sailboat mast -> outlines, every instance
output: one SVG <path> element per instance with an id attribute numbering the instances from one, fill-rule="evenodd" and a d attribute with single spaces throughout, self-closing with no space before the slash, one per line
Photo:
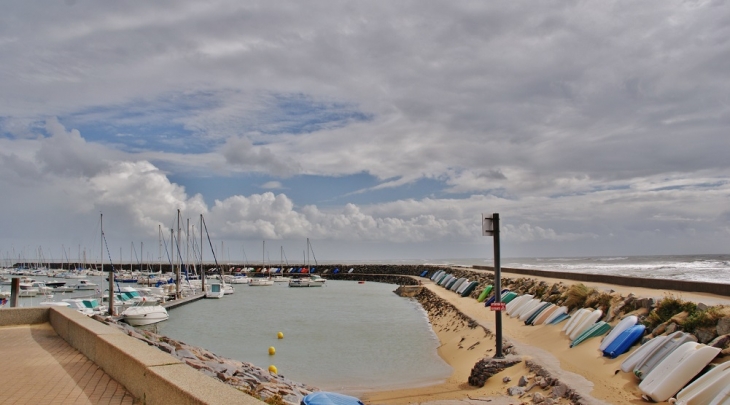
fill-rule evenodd
<path id="1" fill-rule="evenodd" d="M 179 299 L 181 298 L 180 283 L 181 274 L 180 261 L 180 253 L 179 248 L 181 232 L 180 225 L 180 208 L 177 211 L 177 231 L 178 236 L 177 241 L 177 254 L 176 258 L 178 265 L 177 264 L 176 281 L 176 298 Z"/>
<path id="2" fill-rule="evenodd" d="M 203 266 L 203 247 L 202 249 L 203 243 L 203 216 L 201 213 L 200 218 L 200 266 L 201 282 L 202 292 L 205 293 L 206 289 L 205 282 L 206 277 L 206 273 Z"/>
<path id="3" fill-rule="evenodd" d="M 108 313 L 110 316 L 114 316 L 114 274 L 110 266 L 109 277 L 108 275 L 109 290 L 108 309 Z M 104 266 L 103 264 L 104 250 L 104 242 L 103 219 L 103 214 L 100 214 L 101 243 L 101 258 L 100 256 L 102 275 Z"/>

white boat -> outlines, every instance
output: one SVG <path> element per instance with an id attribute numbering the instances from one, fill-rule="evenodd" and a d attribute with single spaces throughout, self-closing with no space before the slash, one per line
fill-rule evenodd
<path id="1" fill-rule="evenodd" d="M 276 276 L 272 277 L 271 280 L 275 282 L 273 283 L 282 283 L 287 282 L 288 284 L 289 278 L 279 275 Z"/>
<path id="2" fill-rule="evenodd" d="M 559 316 L 563 314 L 566 314 L 568 310 L 567 306 L 561 306 L 554 311 L 542 321 L 542 324 L 548 324 L 553 320 Z"/>
<path id="3" fill-rule="evenodd" d="M 146 305 L 140 306 L 133 306 L 126 309 L 121 315 L 125 322 L 133 326 L 138 326 L 154 324 L 169 319 L 169 316 L 165 308 L 159 305 L 150 306 Z"/>
<path id="4" fill-rule="evenodd" d="M 48 286 L 43 282 L 40 282 L 36 281 L 31 284 L 31 287 L 38 290 L 39 293 L 46 295 L 50 294 L 53 292 L 53 288 Z"/>
<path id="5" fill-rule="evenodd" d="M 74 287 L 75 290 L 96 290 L 98 286 L 98 285 L 88 280 L 84 279 L 79 279 L 77 284 Z"/>
<path id="6" fill-rule="evenodd" d="M 97 299 L 89 298 L 79 299 L 81 298 L 72 298 L 68 299 L 63 299 L 62 302 L 68 302 L 70 307 L 86 315 L 90 316 L 98 314 L 103 314 L 107 312 L 107 307 L 100 304 Z"/>
<path id="7" fill-rule="evenodd" d="M 235 291 L 233 286 L 229 284 L 224 284 L 223 287 L 224 295 L 230 295 L 234 293 Z"/>
<path id="8" fill-rule="evenodd" d="M 70 303 L 61 301 L 62 302 L 49 301 L 45 301 L 43 302 L 42 302 L 38 305 L 45 306 L 50 306 L 67 307 L 71 307 Z"/>
<path id="9" fill-rule="evenodd" d="M 245 275 L 238 275 L 232 276 L 228 275 L 224 277 L 225 282 L 231 284 L 248 284 L 251 280 L 250 278 Z"/>
<path id="10" fill-rule="evenodd" d="M 569 335 L 571 341 L 576 339 L 580 334 L 588 329 L 600 319 L 603 315 L 602 310 L 598 309 L 591 312 L 586 316 L 584 317 L 582 321 L 575 326 Z"/>
<path id="11" fill-rule="evenodd" d="M 224 289 L 222 285 L 217 283 L 209 283 L 211 284 L 206 284 L 206 288 L 205 295 L 206 298 L 216 298 L 218 299 L 223 298 L 224 294 Z"/>
<path id="12" fill-rule="evenodd" d="M 676 396 L 676 400 L 675 404 L 680 405 L 698 405 L 711 403 L 713 399 L 719 396 L 725 388 L 730 387 L 730 363 L 726 362 L 718 365 L 681 390 Z"/>
<path id="13" fill-rule="evenodd" d="M 720 353 L 721 349 L 694 342 L 686 342 L 676 349 L 659 363 L 643 380 L 639 385 L 639 389 L 648 397 L 655 402 L 664 402 L 679 391 Z"/>
<path id="14" fill-rule="evenodd" d="M 24 283 L 20 282 L 19 285 L 20 289 L 18 293 L 19 297 L 34 297 L 39 294 L 39 293 L 38 289 L 32 287 L 32 284 L 28 283 Z"/>
<path id="15" fill-rule="evenodd" d="M 260 277 L 262 278 L 252 278 L 249 283 L 249 286 L 271 286 L 274 284 L 274 280 L 266 278 Z"/>
<path id="16" fill-rule="evenodd" d="M 298 278 L 293 278 L 289 280 L 289 287 L 320 287 L 325 285 L 326 280 L 321 277 L 317 275 L 311 275 L 310 277 Z"/>

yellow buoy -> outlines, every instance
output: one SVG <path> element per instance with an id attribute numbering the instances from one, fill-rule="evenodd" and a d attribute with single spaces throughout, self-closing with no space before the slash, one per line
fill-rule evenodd
<path id="1" fill-rule="evenodd" d="M 269 347 L 268 351 L 269 355 L 274 355 L 276 351 L 274 347 L 272 346 L 270 347 Z"/>
<path id="2" fill-rule="evenodd" d="M 277 366 L 271 365 L 268 367 L 268 371 L 271 373 L 278 374 Z"/>
<path id="3" fill-rule="evenodd" d="M 282 332 L 278 332 L 277 334 L 277 338 L 279 339 L 283 339 L 284 338 L 284 334 Z"/>

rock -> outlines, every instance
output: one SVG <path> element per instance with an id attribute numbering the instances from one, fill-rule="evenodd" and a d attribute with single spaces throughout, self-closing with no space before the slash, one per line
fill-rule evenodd
<path id="1" fill-rule="evenodd" d="M 665 334 L 669 335 L 669 334 L 673 333 L 678 330 L 678 325 L 675 323 L 670 323 L 665 330 Z"/>
<path id="2" fill-rule="evenodd" d="M 662 323 L 652 330 L 652 335 L 657 336 L 663 334 L 667 327 L 667 325 L 666 323 Z"/>
<path id="3" fill-rule="evenodd" d="M 532 400 L 534 404 L 544 403 L 545 399 L 546 399 L 544 395 L 538 392 L 537 392 L 532 395 Z"/>
<path id="4" fill-rule="evenodd" d="M 689 313 L 685 311 L 684 311 L 677 314 L 676 314 L 670 318 L 669 322 L 672 322 L 676 324 L 681 324 L 685 322 L 689 315 Z"/>
<path id="5" fill-rule="evenodd" d="M 508 388 L 507 392 L 509 396 L 522 395 L 524 394 L 524 389 L 521 387 L 517 386 L 513 386 L 513 387 Z"/>
<path id="6" fill-rule="evenodd" d="M 161 350 L 170 354 L 174 354 L 175 350 L 174 346 L 168 344 L 163 342 L 159 342 L 156 346 Z"/>
<path id="7" fill-rule="evenodd" d="M 704 344 L 709 342 L 713 340 L 717 336 L 716 332 L 716 328 L 699 328 L 695 331 L 695 335 L 697 338 L 698 342 Z"/>
<path id="8" fill-rule="evenodd" d="M 502 383 L 507 383 L 511 381 L 511 378 L 509 376 L 505 376 L 507 377 L 504 377 L 502 381 L 504 382 Z"/>
<path id="9" fill-rule="evenodd" d="M 559 383 L 559 384 L 553 387 L 552 393 L 554 397 L 560 398 L 565 397 L 568 391 L 568 386 L 563 383 Z"/>
<path id="10" fill-rule="evenodd" d="M 522 387 L 526 387 L 528 385 L 529 381 L 529 379 L 525 376 L 521 376 L 518 382 L 518 386 Z"/>
<path id="11" fill-rule="evenodd" d="M 730 318 L 726 317 L 719 319 L 717 324 L 716 331 L 719 336 L 726 335 L 730 334 Z"/>
<path id="12" fill-rule="evenodd" d="M 728 347 L 730 343 L 730 334 L 724 334 L 726 335 L 719 336 L 712 340 L 708 345 L 714 347 L 722 349 L 724 349 Z"/>
<path id="13" fill-rule="evenodd" d="M 493 358 L 484 358 L 476 363 L 472 369 L 468 381 L 469 385 L 477 387 L 483 387 L 487 379 L 509 367 L 521 362 L 521 360 L 516 358 L 495 359 Z"/>
<path id="14" fill-rule="evenodd" d="M 697 303 L 697 309 L 700 311 L 705 311 L 709 308 L 708 307 L 706 304 L 702 303 Z"/>
<path id="15" fill-rule="evenodd" d="M 183 346 L 173 345 L 178 348 L 175 352 L 176 357 L 183 359 L 187 358 L 192 359 L 198 359 L 198 357 L 190 351 L 182 347 Z"/>

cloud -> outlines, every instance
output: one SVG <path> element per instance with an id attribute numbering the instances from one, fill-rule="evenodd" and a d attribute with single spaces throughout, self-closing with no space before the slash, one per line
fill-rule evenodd
<path id="1" fill-rule="evenodd" d="M 255 146 L 247 139 L 243 137 L 232 137 L 227 139 L 225 144 L 221 148 L 221 154 L 225 157 L 226 163 L 245 170 L 252 171 L 264 171 L 279 176 L 289 176 L 299 171 L 299 164 L 295 161 L 287 161 L 276 155 L 268 148 L 264 146 Z"/>
<path id="2" fill-rule="evenodd" d="M 282 189 L 283 187 L 280 181 L 270 181 L 261 185 L 260 187 L 266 189 Z"/>
<path id="3" fill-rule="evenodd" d="M 4 194 L 3 211 L 28 223 L 62 209 L 76 222 L 99 210 L 118 212 L 129 239 L 142 229 L 147 233 L 182 209 L 186 216 L 207 215 L 218 234 L 228 237 L 300 238 L 305 235 L 343 240 L 438 244 L 447 240 L 470 244 L 478 239 L 478 213 L 503 212 L 507 239 L 520 246 L 562 243 L 564 251 L 602 250 L 609 234 L 616 249 L 724 249 L 728 236 L 712 239 L 702 235 L 724 235 L 730 166 L 726 151 L 730 112 L 728 71 L 727 10 L 715 2 L 599 3 L 337 3 L 278 2 L 261 6 L 229 1 L 206 4 L 182 1 L 171 4 L 60 3 L 39 8 L 16 2 L 0 14 L 2 65 L 0 69 L 0 181 Z M 347 179 L 360 175 L 375 179 L 338 193 L 340 205 L 320 202 L 315 192 L 304 193 L 306 178 Z M 235 176 L 284 194 L 216 190 L 216 196 L 188 194 L 201 179 Z M 40 225 L 8 226 L 29 233 Z M 70 222 L 53 218 L 62 229 Z"/>

